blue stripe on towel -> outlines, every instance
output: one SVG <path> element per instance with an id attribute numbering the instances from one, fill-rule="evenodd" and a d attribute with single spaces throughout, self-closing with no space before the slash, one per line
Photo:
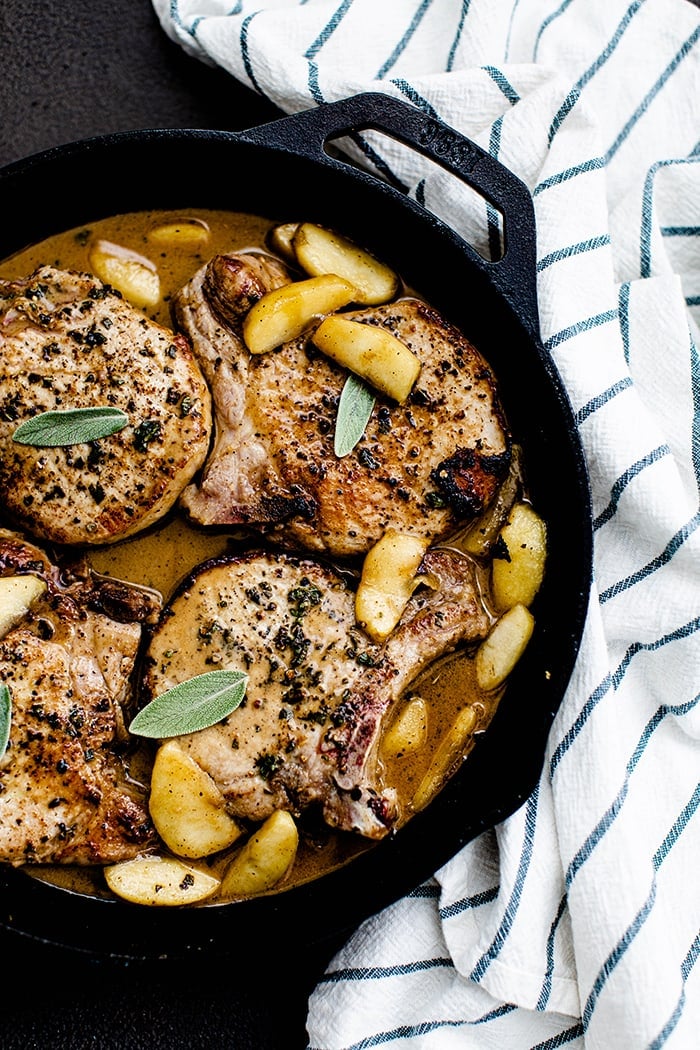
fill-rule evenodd
<path id="1" fill-rule="evenodd" d="M 582 333 L 608 323 L 617 319 L 618 315 L 617 309 L 613 309 L 590 317 L 584 320 L 571 325 L 550 337 L 544 344 L 544 348 L 550 351 L 566 341 Z"/>
<path id="2" fill-rule="evenodd" d="M 194 36 L 194 28 L 183 20 L 180 14 L 178 0 L 170 0 L 169 13 L 174 24 L 176 25 L 189 35 Z"/>
<path id="3" fill-rule="evenodd" d="M 502 234 L 502 224 L 501 213 L 487 199 L 486 206 L 489 253 L 490 259 L 493 263 L 503 256 Z M 503 121 L 503 116 L 499 116 L 492 124 L 489 141 L 489 153 L 494 159 L 498 159 Z"/>
<path id="4" fill-rule="evenodd" d="M 700 226 L 663 226 L 659 229 L 663 237 L 689 237 L 700 236 Z"/>
<path id="5" fill-rule="evenodd" d="M 433 106 L 424 96 L 417 92 L 409 82 L 402 78 L 393 78 L 390 83 L 397 87 L 406 98 L 413 104 L 427 114 L 434 118 L 438 119 L 439 115 Z"/>
<path id="6" fill-rule="evenodd" d="M 514 20 L 515 16 L 520 0 L 513 0 L 513 4 L 510 15 L 504 51 L 504 57 L 506 62 L 510 62 L 510 45 Z"/>
<path id="7" fill-rule="evenodd" d="M 537 271 L 540 272 L 557 262 L 565 259 L 610 245 L 610 238 L 609 234 L 603 234 L 593 238 L 556 250 L 543 257 L 537 264 Z"/>
<path id="8" fill-rule="evenodd" d="M 386 60 L 376 74 L 376 78 L 379 79 L 386 77 L 389 71 L 396 63 L 416 31 L 427 11 L 432 5 L 432 0 L 423 0 L 419 8 L 416 12 L 408 28 L 390 56 Z"/>
<path id="9" fill-rule="evenodd" d="M 611 497 L 608 504 L 593 521 L 594 531 L 600 528 L 612 518 L 616 511 L 621 497 L 628 484 L 645 469 L 671 453 L 670 448 L 665 444 L 654 449 L 631 465 L 615 482 L 611 489 Z"/>
<path id="10" fill-rule="evenodd" d="M 343 1050 L 365 1050 L 399 1040 L 415 1038 L 445 1028 L 462 1028 L 485 1023 L 511 1013 L 517 1009 L 514 1005 L 504 1005 L 488 1012 L 476 1020 L 452 1020 L 448 1019 L 428 1021 L 411 1025 L 402 1025 L 394 1029 L 377 1033 L 343 1048 Z M 321 1050 L 311 1046 L 308 1050 Z M 554 1047 L 561 1044 L 550 1044 Z M 543 1050 L 546 1044 L 541 1044 Z"/>
<path id="11" fill-rule="evenodd" d="M 614 141 L 605 154 L 606 163 L 612 158 L 628 136 L 630 132 L 639 119 L 646 111 L 682 60 L 686 57 L 700 37 L 700 24 L 682 46 L 677 53 L 639 104 Z"/>
<path id="12" fill-rule="evenodd" d="M 579 1022 L 558 1034 L 532 1046 L 529 1050 L 554 1050 L 571 1042 L 575 1039 L 579 1039 L 583 1034 L 583 1026 Z"/>
<path id="13" fill-rule="evenodd" d="M 513 105 L 517 104 L 520 100 L 520 96 L 515 89 L 510 83 L 501 70 L 491 65 L 487 65 L 482 67 L 485 71 L 499 88 L 507 100 Z"/>
<path id="14" fill-rule="evenodd" d="M 500 886 L 496 885 L 486 890 L 480 892 L 469 897 L 461 898 L 449 905 L 440 908 L 439 913 L 441 920 L 449 919 L 466 911 L 483 906 L 484 904 L 489 903 L 497 898 Z"/>
<path id="15" fill-rule="evenodd" d="M 662 704 L 644 727 L 633 753 L 626 765 L 623 783 L 617 795 L 567 867 L 565 878 L 568 889 L 578 873 L 613 823 L 621 810 L 628 794 L 630 781 L 633 774 L 646 750 L 647 746 L 653 735 L 668 715 L 682 716 L 695 708 L 700 698 L 700 693 L 693 700 L 676 705 Z"/>
<path id="16" fill-rule="evenodd" d="M 564 0 L 559 8 L 544 19 L 538 31 L 533 50 L 533 63 L 537 58 L 537 54 L 543 33 L 548 27 L 548 26 L 563 14 L 574 0 Z"/>
<path id="17" fill-rule="evenodd" d="M 694 534 L 700 524 L 700 506 L 694 515 L 674 534 L 660 553 L 646 564 L 600 593 L 599 598 L 601 605 L 648 577 L 671 560 L 689 537 Z M 691 335 L 690 340 L 690 370 L 692 386 L 691 390 L 693 399 L 692 440 L 692 457 L 696 483 L 700 492 L 700 363 L 696 346 Z"/>
<path id="18" fill-rule="evenodd" d="M 647 578 L 671 560 L 689 537 L 694 534 L 700 524 L 700 511 L 698 511 L 677 531 L 658 555 L 636 570 L 601 592 L 599 596 L 600 603 L 604 604 Z"/>
<path id="19" fill-rule="evenodd" d="M 308 60 L 314 59 L 327 41 L 333 34 L 341 23 L 346 13 L 352 5 L 353 0 L 342 0 L 342 2 L 325 25 L 323 29 L 309 46 L 303 56 Z"/>
<path id="20" fill-rule="evenodd" d="M 308 63 L 308 71 L 307 82 L 310 94 L 314 101 L 318 104 L 323 104 L 325 99 L 320 89 L 318 77 L 318 65 L 314 60 L 327 41 L 337 29 L 352 4 L 353 0 L 343 0 L 317 36 L 307 49 L 304 55 Z"/>
<path id="21" fill-rule="evenodd" d="M 434 900 L 438 899 L 441 891 L 439 886 L 435 881 L 430 880 L 408 892 L 405 896 L 412 898 L 420 898 Z"/>
<path id="22" fill-rule="evenodd" d="M 249 25 L 258 12 L 254 12 L 243 20 L 241 27 L 241 55 L 246 73 L 252 85 L 260 94 L 264 94 L 255 76 L 250 57 L 248 46 L 248 33 Z"/>
<path id="23" fill-rule="evenodd" d="M 581 175 L 591 171 L 600 169 L 604 167 L 604 162 L 602 157 L 595 157 L 588 160 L 554 175 L 548 177 L 536 185 L 533 191 L 533 196 L 537 196 L 540 193 L 548 189 L 561 184 Z"/>
<path id="24" fill-rule="evenodd" d="M 630 359 L 630 341 L 629 318 L 630 283 L 626 281 L 620 285 L 618 295 L 618 307 L 620 330 L 622 338 L 624 359 L 627 365 L 629 365 Z"/>
<path id="25" fill-rule="evenodd" d="M 559 128 L 578 100 L 581 90 L 605 64 L 614 52 L 636 13 L 646 0 L 634 0 L 620 22 L 613 36 L 605 48 L 574 85 L 552 121 L 548 135 L 548 143 L 551 145 L 553 139 Z"/>
<path id="26" fill-rule="evenodd" d="M 578 715 L 553 752 L 549 767 L 549 779 L 553 781 L 554 774 L 563 757 L 568 751 L 588 719 L 590 715 L 600 701 L 614 686 L 614 678 L 612 673 L 608 673 L 598 685 L 582 707 Z"/>
<path id="27" fill-rule="evenodd" d="M 471 0 L 462 0 L 462 6 L 458 26 L 452 44 L 450 48 L 446 65 L 446 72 L 453 70 L 454 59 L 463 31 Z"/>
<path id="28" fill-rule="evenodd" d="M 536 1009 L 541 1011 L 545 1009 L 551 993 L 554 964 L 554 944 L 561 920 L 565 912 L 567 903 L 567 897 L 565 893 L 561 899 L 554 919 L 551 924 L 546 946 L 546 967 L 544 980 L 536 1006 Z"/>
<path id="29" fill-rule="evenodd" d="M 469 976 L 470 980 L 479 981 L 498 954 L 506 940 L 515 918 L 532 856 L 539 794 L 539 783 L 529 798 L 526 805 L 524 841 L 518 868 L 510 898 L 505 908 L 502 920 L 490 946 L 477 962 Z"/>
<path id="30" fill-rule="evenodd" d="M 582 1012 L 584 1028 L 588 1027 L 597 1003 L 610 975 L 620 962 L 632 942 L 638 934 L 652 911 L 656 897 L 658 872 L 700 804 L 700 784 L 697 785 L 689 801 L 678 816 L 670 830 L 652 858 L 653 872 L 652 883 L 648 896 L 622 937 L 608 956 L 596 977 Z"/>
<path id="31" fill-rule="evenodd" d="M 700 933 L 698 933 L 693 942 L 681 965 L 682 989 L 677 1004 L 671 1016 L 659 1034 L 649 1045 L 648 1050 L 660 1050 L 665 1044 L 677 1025 L 685 1006 L 686 998 L 685 988 L 687 979 L 695 964 L 700 954 Z"/>
<path id="32" fill-rule="evenodd" d="M 576 412 L 575 417 L 577 424 L 579 425 L 595 412 L 609 402 L 618 395 L 632 388 L 633 384 L 631 377 L 628 375 L 623 377 L 605 390 L 601 392 L 584 405 Z"/>
<path id="33" fill-rule="evenodd" d="M 454 965 L 450 956 L 419 960 L 408 963 L 369 967 L 350 967 L 328 972 L 318 980 L 322 983 L 332 984 L 346 981 L 377 980 L 420 972 L 438 968 L 450 968 Z"/>
<path id="34" fill-rule="evenodd" d="M 660 161 L 650 166 L 645 178 L 642 201 L 642 217 L 640 227 L 640 276 L 644 278 L 651 276 L 651 240 L 653 228 L 653 203 L 654 183 L 657 172 L 666 167 L 689 164 L 694 164 L 700 162 L 700 156 L 694 152 L 687 157 Z"/>
<path id="35" fill-rule="evenodd" d="M 614 673 L 608 673 L 591 694 L 574 721 L 553 752 L 549 767 L 549 776 L 551 781 L 557 768 L 564 756 L 569 750 L 597 705 L 611 689 L 617 689 L 633 659 L 640 653 L 653 652 L 662 648 L 666 645 L 690 636 L 700 630 L 700 616 L 650 642 L 636 642 L 628 647 L 623 658 Z"/>

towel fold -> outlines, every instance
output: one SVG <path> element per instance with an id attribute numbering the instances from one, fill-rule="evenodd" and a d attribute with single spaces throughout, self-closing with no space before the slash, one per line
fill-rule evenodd
<path id="1" fill-rule="evenodd" d="M 690 1049 L 700 1045 L 700 817 L 700 353 L 700 11 L 685 0 L 202 0 L 152 0 L 164 30 L 190 54 L 222 67 L 289 113 L 372 89 L 406 100 L 472 138 L 520 177 L 532 192 L 537 220 L 537 275 L 542 341 L 562 375 L 573 405 L 590 472 L 594 513 L 594 586 L 579 660 L 552 729 L 539 785 L 516 814 L 470 843 L 427 883 L 362 925 L 333 960 L 308 1005 L 309 1046 L 321 1050 L 346 1050 L 388 1045 L 417 1050 L 585 1047 L 589 1050 Z M 370 132 L 356 158 L 381 178 L 390 170 L 425 208 L 438 214 L 485 253 L 497 231 L 493 212 L 418 155 Z"/>

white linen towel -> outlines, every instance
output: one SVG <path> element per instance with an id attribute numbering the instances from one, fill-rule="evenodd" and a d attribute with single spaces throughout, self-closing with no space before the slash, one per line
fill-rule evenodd
<path id="1" fill-rule="evenodd" d="M 524 181 L 534 197 L 538 241 L 537 275 L 542 341 L 561 372 L 572 402 L 590 470 L 595 520 L 595 583 L 580 658 L 552 729 L 539 786 L 517 813 L 470 844 L 416 891 L 363 924 L 331 963 L 308 1005 L 309 1045 L 317 1050 L 354 1050 L 385 1045 L 417 1050 L 585 1047 L 590 1050 L 688 1049 L 700 1047 L 700 742 L 700 355 L 700 11 L 686 0 L 152 0 L 165 31 L 193 56 L 222 67 L 289 113 L 371 89 L 386 92 L 440 118 L 486 148 Z M 383 137 L 371 139 L 374 152 L 420 201 L 478 245 L 488 245 L 490 214 L 451 192 L 448 177 Z"/>

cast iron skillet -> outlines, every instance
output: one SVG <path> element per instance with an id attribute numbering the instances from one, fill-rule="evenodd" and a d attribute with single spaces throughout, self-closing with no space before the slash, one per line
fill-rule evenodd
<path id="1" fill-rule="evenodd" d="M 47 943 L 114 958 L 179 958 L 198 952 L 219 954 L 289 941 L 290 934 L 307 944 L 343 933 L 418 885 L 475 836 L 512 814 L 528 797 L 540 775 L 548 731 L 569 681 L 582 634 L 591 574 L 591 519 L 586 468 L 571 409 L 558 374 L 540 343 L 535 280 L 535 225 L 530 192 L 512 173 L 454 130 L 405 103 L 371 92 L 236 133 L 194 130 L 145 130 L 98 137 L 48 150 L 0 170 L 0 258 L 54 233 L 124 211 L 195 206 L 246 211 L 281 221 L 308 220 L 338 228 L 390 264 L 471 339 L 493 366 L 514 436 L 522 445 L 532 499 L 548 523 L 549 545 L 547 575 L 533 608 L 537 629 L 509 684 L 493 721 L 461 769 L 426 810 L 414 817 L 401 831 L 330 875 L 275 896 L 193 909 L 152 908 L 86 897 L 49 886 L 8 867 L 0 871 L 0 921 L 6 928 Z M 505 252 L 499 262 L 488 262 L 443 223 L 399 190 L 343 160 L 327 149 L 331 141 L 370 129 L 385 133 L 441 165 L 497 208 L 504 218 Z"/>

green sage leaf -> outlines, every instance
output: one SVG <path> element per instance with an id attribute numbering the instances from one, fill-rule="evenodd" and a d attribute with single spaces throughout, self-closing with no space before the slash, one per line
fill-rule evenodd
<path id="1" fill-rule="evenodd" d="M 43 447 L 57 447 L 89 442 L 108 436 L 124 428 L 128 422 L 128 417 L 122 410 L 106 406 L 49 411 L 41 413 L 26 420 L 14 431 L 13 440 L 21 444 Z"/>
<path id="2" fill-rule="evenodd" d="M 367 385 L 354 373 L 349 373 L 340 396 L 336 421 L 334 444 L 334 452 L 340 459 L 352 451 L 363 435 L 375 404 L 375 396 Z"/>
<path id="3" fill-rule="evenodd" d="M 12 700 L 10 691 L 8 687 L 5 683 L 0 683 L 0 757 L 4 754 L 7 748 L 9 740 L 11 727 L 12 705 Z"/>
<path id="4" fill-rule="evenodd" d="M 194 732 L 211 726 L 225 718 L 239 706 L 245 694 L 248 676 L 240 671 L 215 670 L 196 676 L 181 683 L 155 698 L 140 711 L 131 722 L 129 730 L 132 734 L 154 738 L 167 738 Z"/>

